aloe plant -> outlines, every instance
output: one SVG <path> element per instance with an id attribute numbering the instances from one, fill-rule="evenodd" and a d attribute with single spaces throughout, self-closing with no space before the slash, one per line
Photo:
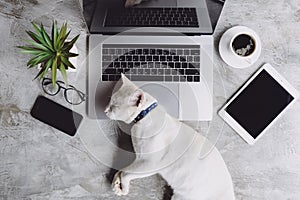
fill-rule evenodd
<path id="1" fill-rule="evenodd" d="M 46 32 L 42 23 L 38 26 L 32 22 L 33 28 L 35 29 L 35 33 L 31 31 L 26 31 L 32 40 L 24 40 L 29 44 L 26 46 L 17 46 L 21 49 L 21 53 L 30 54 L 34 56 L 27 62 L 28 68 L 32 68 L 36 66 L 40 65 L 41 69 L 40 70 L 34 79 L 38 78 L 42 79 L 47 73 L 51 69 L 53 87 L 55 87 L 57 71 L 58 70 L 60 71 L 64 79 L 65 83 L 67 83 L 67 78 L 66 71 L 69 67 L 76 69 L 73 65 L 69 60 L 70 57 L 75 57 L 79 55 L 71 52 L 70 50 L 78 39 L 79 35 L 78 35 L 68 42 L 67 39 L 70 33 L 70 29 L 67 33 L 67 23 L 63 24 L 59 30 L 57 25 L 57 21 L 53 21 L 52 27 L 51 38 Z"/>

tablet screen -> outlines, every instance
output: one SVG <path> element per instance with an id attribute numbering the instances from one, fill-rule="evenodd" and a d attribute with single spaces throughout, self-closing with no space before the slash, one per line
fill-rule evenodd
<path id="1" fill-rule="evenodd" d="M 233 119 L 235 119 L 255 140 L 261 132 L 275 119 L 294 98 L 265 70 L 262 70 L 242 92 L 227 106 L 226 111 Z"/>

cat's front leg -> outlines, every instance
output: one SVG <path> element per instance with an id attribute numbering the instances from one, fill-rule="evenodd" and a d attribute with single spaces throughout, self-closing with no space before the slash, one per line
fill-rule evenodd
<path id="1" fill-rule="evenodd" d="M 152 171 L 148 172 L 147 167 L 151 165 L 151 161 L 150 163 L 145 160 L 135 160 L 133 163 L 121 170 L 116 173 L 113 180 L 112 185 L 113 190 L 116 194 L 120 196 L 128 194 L 129 190 L 130 181 L 134 179 L 147 177 L 153 175 L 157 173 L 156 171 Z"/>
<path id="2" fill-rule="evenodd" d="M 118 171 L 115 175 L 113 180 L 112 185 L 113 190 L 118 196 L 127 195 L 129 191 L 129 187 L 130 181 L 123 176 L 124 174 L 124 172 L 120 171 Z"/>

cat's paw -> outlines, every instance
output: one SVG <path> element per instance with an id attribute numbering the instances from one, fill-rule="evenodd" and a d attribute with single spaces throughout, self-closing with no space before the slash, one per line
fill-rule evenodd
<path id="1" fill-rule="evenodd" d="M 125 7 L 131 7 L 135 5 L 139 4 L 143 1 L 141 0 L 126 0 Z"/>
<path id="2" fill-rule="evenodd" d="M 119 196 L 126 195 L 129 193 L 129 184 L 124 181 L 123 178 L 123 173 L 124 172 L 120 171 L 115 174 L 114 179 L 112 183 L 112 188 L 115 194 Z"/>

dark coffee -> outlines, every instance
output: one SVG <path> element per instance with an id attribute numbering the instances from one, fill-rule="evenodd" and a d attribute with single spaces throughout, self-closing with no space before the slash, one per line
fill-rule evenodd
<path id="1" fill-rule="evenodd" d="M 255 48 L 255 43 L 254 39 L 250 36 L 245 34 L 241 34 L 236 37 L 235 38 L 232 43 L 232 47 L 235 53 L 240 56 L 248 56 L 252 54 L 254 52 Z"/>

